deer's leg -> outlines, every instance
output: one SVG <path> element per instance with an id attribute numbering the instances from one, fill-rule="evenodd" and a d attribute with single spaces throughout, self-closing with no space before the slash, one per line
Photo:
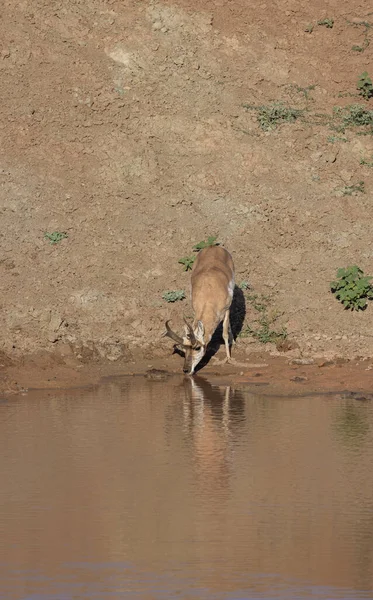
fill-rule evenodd
<path id="1" fill-rule="evenodd" d="M 233 337 L 232 334 L 230 323 L 229 314 L 229 309 L 228 309 L 225 314 L 223 322 L 223 337 L 225 344 L 227 358 L 227 362 L 230 362 L 231 356 L 231 346 Z"/>

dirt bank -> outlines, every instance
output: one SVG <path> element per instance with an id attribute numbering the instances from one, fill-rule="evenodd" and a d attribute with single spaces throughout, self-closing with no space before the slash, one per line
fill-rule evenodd
<path id="1" fill-rule="evenodd" d="M 252 354 L 248 357 L 245 353 L 237 352 L 231 365 L 225 363 L 224 351 L 213 357 L 207 365 L 198 372 L 198 376 L 206 377 L 213 384 L 230 385 L 234 388 L 242 386 L 249 386 L 253 392 L 266 395 L 287 396 L 305 395 L 316 393 L 342 392 L 352 399 L 361 400 L 373 400 L 372 379 L 373 361 L 368 359 L 359 359 L 351 361 L 343 359 L 328 360 L 320 359 L 294 359 L 282 357 L 271 357 L 265 352 Z M 30 360 L 13 363 L 0 371 L 0 394 L 5 395 L 24 394 L 33 389 L 48 389 L 56 393 L 67 389 L 94 386 L 108 378 L 127 376 L 144 376 L 153 380 L 164 380 L 173 375 L 183 379 L 181 357 L 175 354 L 161 359 L 144 360 L 140 355 L 125 363 L 109 363 L 105 360 L 84 363 L 75 358 L 70 360 L 68 364 L 54 353 L 47 355 L 43 353 Z"/>
<path id="2" fill-rule="evenodd" d="M 373 356 L 373 307 L 360 314 L 344 311 L 327 289 L 338 267 L 356 263 L 369 273 L 373 273 L 371 242 L 373 136 L 357 127 L 340 131 L 333 120 L 333 107 L 359 102 L 373 110 L 373 103 L 355 97 L 357 77 L 365 70 L 373 74 L 371 21 L 365 3 L 279 1 L 275 4 L 189 0 L 129 2 L 90 0 L 84 3 L 35 0 L 31 3 L 5 3 L 0 31 L 1 112 L 0 187 L 1 362 L 11 370 L 22 357 L 45 351 L 57 370 L 96 361 L 118 362 L 118 369 L 137 360 L 169 358 L 169 340 L 160 340 L 164 319 L 171 318 L 176 329 L 191 311 L 188 299 L 170 305 L 161 298 L 166 290 L 188 289 L 189 276 L 177 261 L 190 253 L 193 244 L 214 234 L 234 255 L 238 282 L 248 282 L 255 294 L 270 296 L 270 310 L 279 314 L 275 327 L 286 328 L 294 357 Z M 292 122 L 278 123 L 275 129 L 263 130 L 258 123 L 258 111 L 243 107 L 266 105 L 279 100 L 304 113 Z M 239 352 L 248 359 L 263 346 L 251 337 L 239 338 Z M 52 245 L 44 233 L 62 232 L 68 235 Z M 259 316 L 248 301 L 246 324 Z M 316 23 L 326 18 L 334 19 L 333 28 Z M 268 351 L 276 352 L 275 344 L 267 344 Z"/>

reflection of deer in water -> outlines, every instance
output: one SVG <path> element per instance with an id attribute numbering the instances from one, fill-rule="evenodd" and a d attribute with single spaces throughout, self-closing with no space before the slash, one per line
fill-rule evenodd
<path id="1" fill-rule="evenodd" d="M 185 354 L 183 371 L 191 375 L 206 353 L 207 347 L 218 325 L 223 321 L 223 337 L 225 344 L 227 360 L 229 363 L 231 356 L 231 347 L 233 340 L 230 322 L 230 308 L 232 301 L 234 289 L 234 267 L 232 258 L 228 251 L 219 246 L 212 246 L 200 251 L 194 264 L 191 279 L 191 288 L 192 306 L 195 314 L 193 325 L 185 321 L 185 336 L 181 337 L 169 328 L 169 321 L 166 322 L 166 335 L 175 341 L 177 345 L 181 347 Z"/>
<path id="2" fill-rule="evenodd" d="M 222 386 L 213 386 L 205 379 L 200 377 L 188 378 L 184 381 L 185 399 L 183 404 L 184 426 L 191 436 L 195 450 L 196 458 L 196 463 L 203 487 L 208 491 L 212 487 L 227 490 L 229 481 L 229 456 L 231 435 L 244 420 L 245 403 L 241 393 L 231 389 L 230 385 Z"/>

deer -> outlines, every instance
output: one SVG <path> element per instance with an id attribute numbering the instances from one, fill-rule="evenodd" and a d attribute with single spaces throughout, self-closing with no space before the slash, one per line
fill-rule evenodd
<path id="1" fill-rule="evenodd" d="M 235 283 L 234 278 L 234 265 L 230 253 L 224 248 L 220 246 L 211 246 L 201 250 L 198 254 L 193 266 L 191 278 L 191 300 L 194 313 L 194 319 L 191 325 L 184 317 L 185 327 L 185 334 L 182 338 L 169 327 L 170 320 L 165 322 L 166 331 L 163 335 L 172 339 L 184 352 L 185 358 L 183 368 L 183 372 L 189 375 L 193 375 L 197 366 L 205 355 L 209 343 L 219 324 L 223 321 L 223 336 L 226 352 L 226 362 L 231 362 L 231 349 L 233 338 L 230 322 L 230 309 L 233 297 Z"/>

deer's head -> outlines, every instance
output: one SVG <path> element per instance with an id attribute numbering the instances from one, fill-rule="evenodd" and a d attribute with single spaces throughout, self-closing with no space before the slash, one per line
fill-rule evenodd
<path id="1" fill-rule="evenodd" d="M 169 328 L 169 321 L 165 322 L 166 330 L 164 336 L 170 337 L 183 351 L 185 356 L 183 369 L 184 373 L 191 375 L 193 374 L 196 367 L 205 354 L 207 346 L 204 341 L 204 327 L 202 322 L 199 320 L 194 328 L 184 319 L 185 323 L 185 334 L 183 338 Z"/>

